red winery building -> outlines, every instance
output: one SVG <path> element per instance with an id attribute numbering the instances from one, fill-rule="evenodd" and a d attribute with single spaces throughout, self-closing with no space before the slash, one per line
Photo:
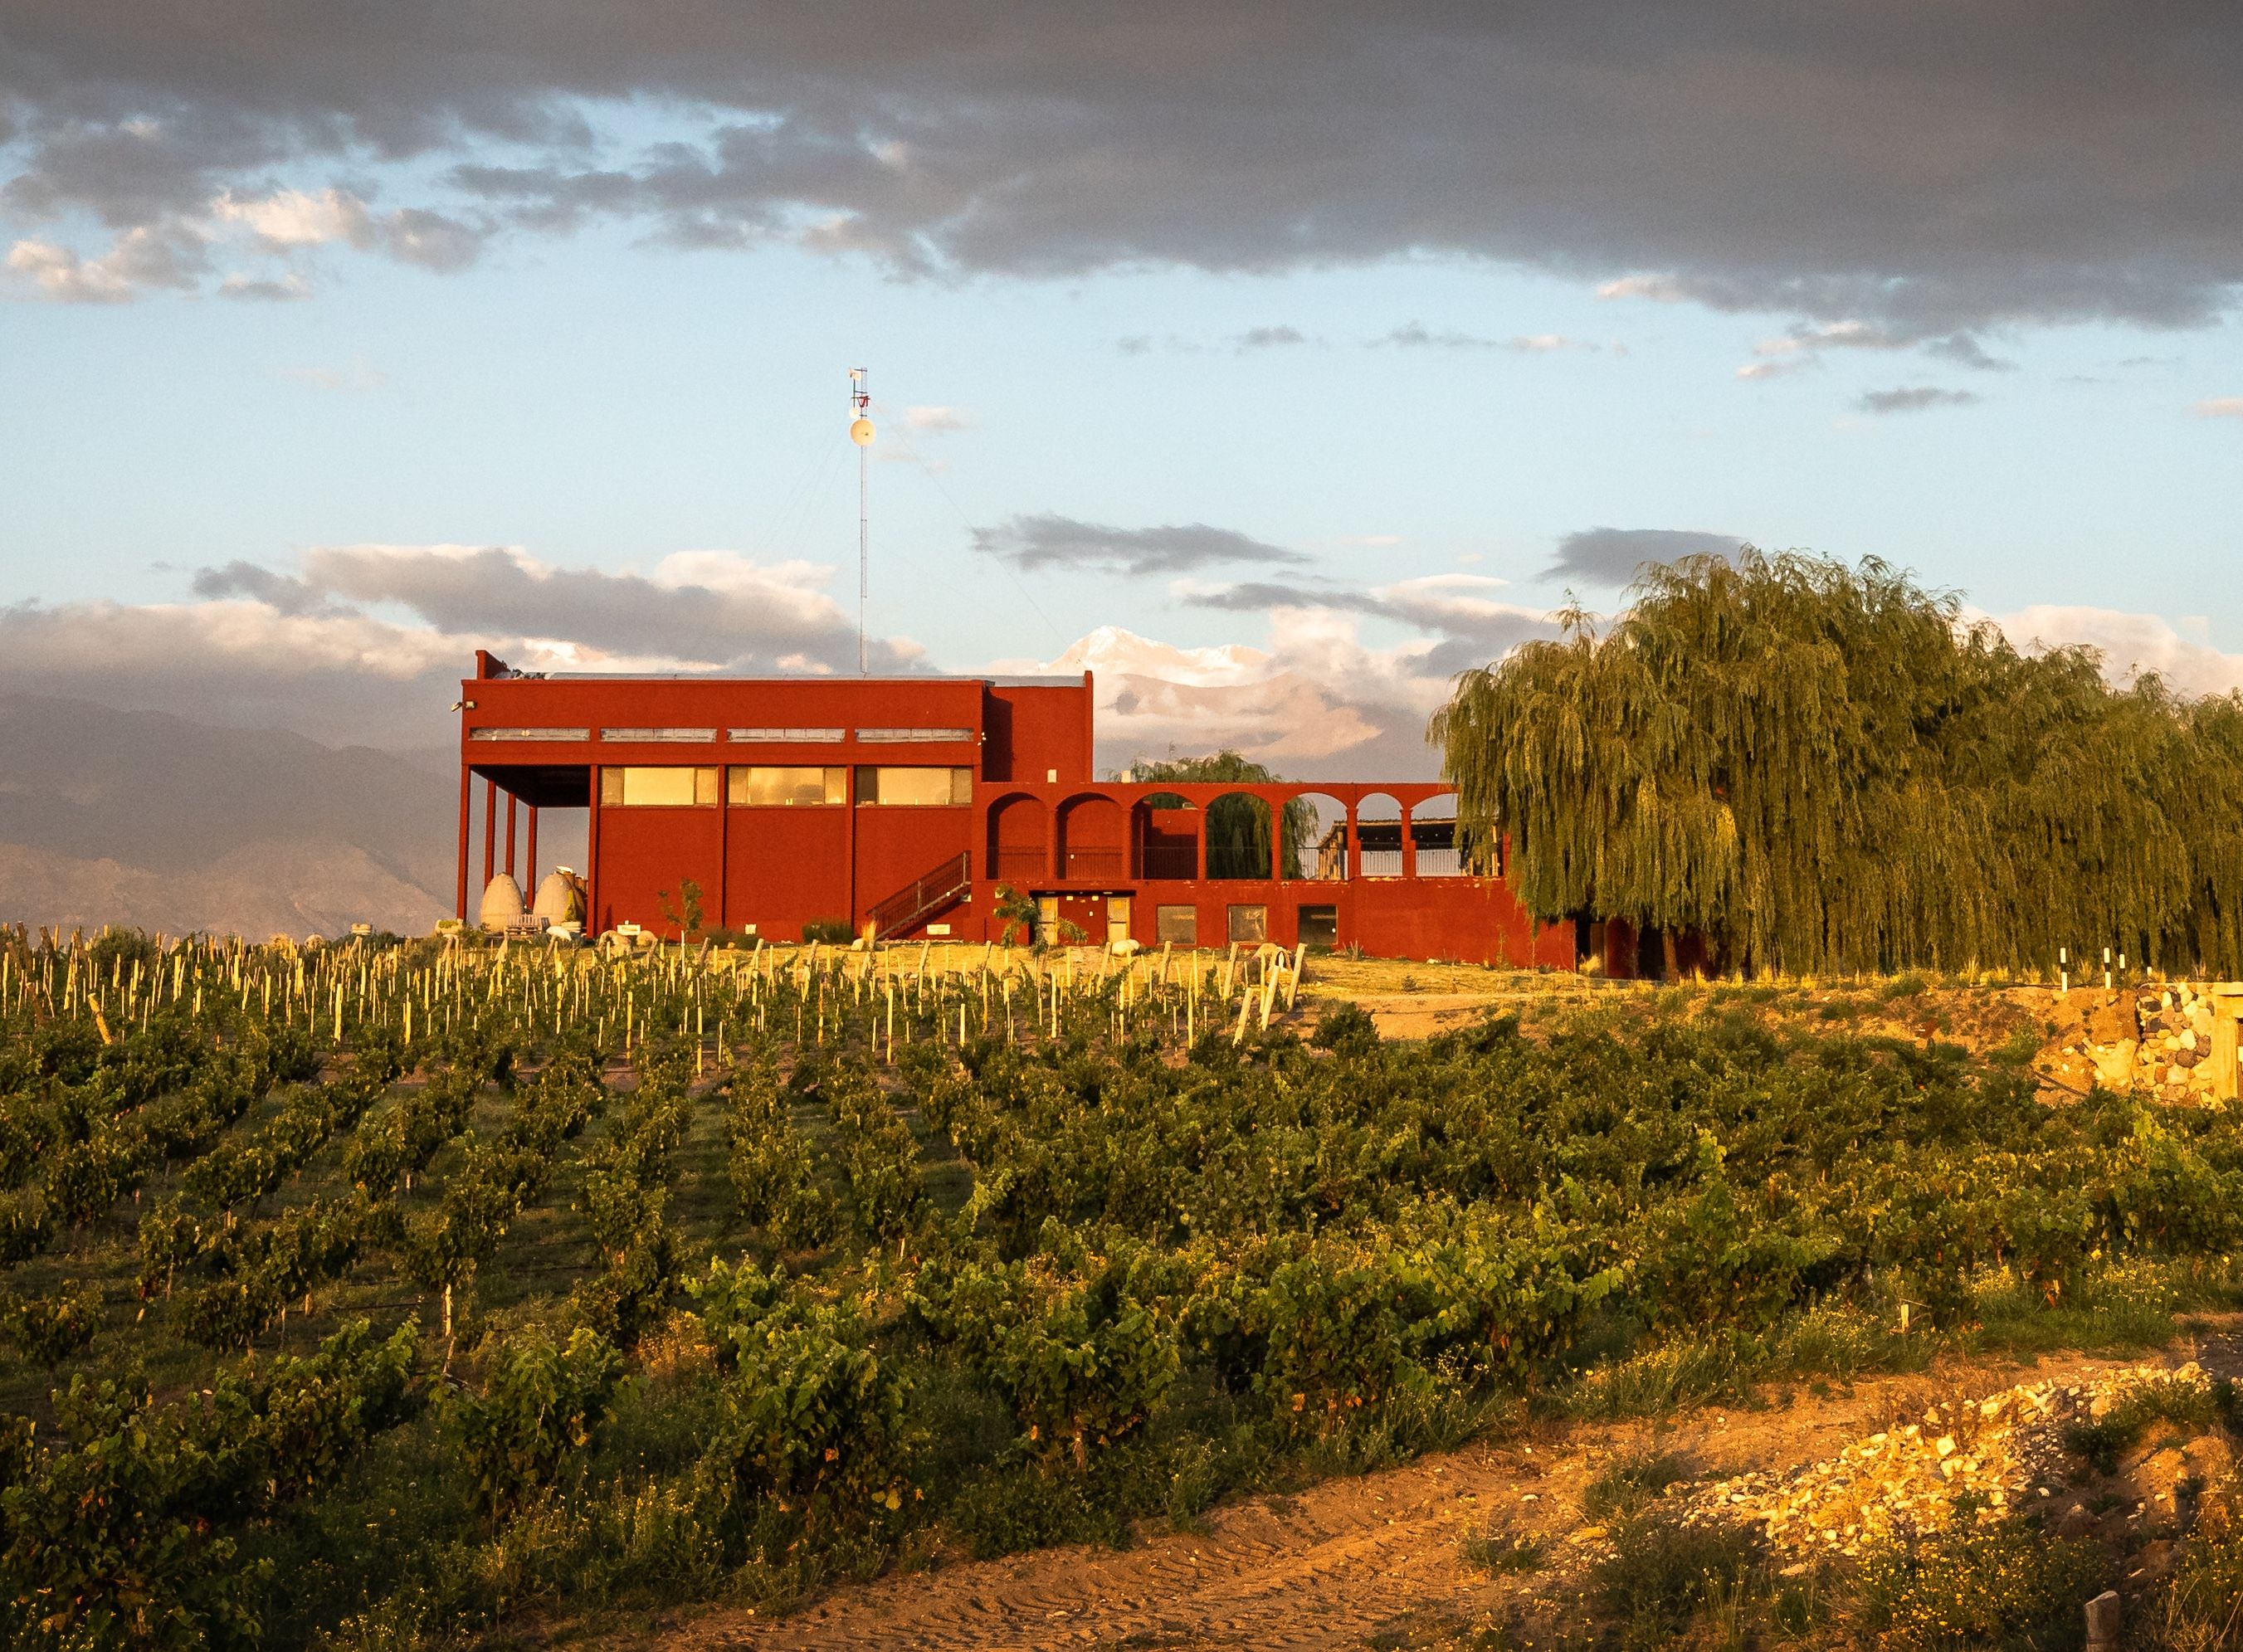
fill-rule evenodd
<path id="1" fill-rule="evenodd" d="M 482 651 L 461 695 L 458 916 L 497 871 L 516 871 L 515 847 L 527 827 L 523 887 L 535 886 L 539 813 L 554 808 L 587 810 L 588 934 L 630 922 L 674 936 L 662 896 L 690 880 L 702 890 L 703 923 L 791 942 L 807 923 L 839 920 L 886 938 L 999 940 L 999 886 L 1033 898 L 1046 934 L 1217 947 L 1232 941 L 1354 946 L 1377 955 L 1573 967 L 1575 927 L 1533 923 L 1501 878 L 1470 874 L 1448 788 L 1429 784 L 1208 785 L 1095 780 L 1092 678 L 729 678 L 525 675 Z M 469 881 L 478 779 L 482 795 L 482 883 Z"/>

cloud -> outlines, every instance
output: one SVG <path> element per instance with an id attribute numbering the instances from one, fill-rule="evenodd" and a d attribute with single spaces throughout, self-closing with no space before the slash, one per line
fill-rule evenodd
<path id="1" fill-rule="evenodd" d="M 1957 333 L 1947 337 L 1926 341 L 1920 347 L 1925 354 L 1977 370 L 2004 372 L 2016 370 L 2017 363 L 1991 355 L 1977 339 L 1965 333 Z"/>
<path id="2" fill-rule="evenodd" d="M 1731 554 L 1746 542 L 1734 536 L 1692 530 L 1598 527 L 1569 534 L 1559 542 L 1556 560 L 1539 575 L 1542 579 L 1577 578 L 1591 584 L 1620 586 L 1633 583 L 1644 563 L 1671 562 L 1687 556 Z"/>
<path id="3" fill-rule="evenodd" d="M 494 233 L 554 234 L 620 219 L 665 246 L 727 249 L 785 242 L 913 274 L 1057 276 L 1161 265 L 1245 273 L 1427 257 L 1493 261 L 1596 284 L 1606 293 L 1829 322 L 1858 318 L 1925 343 L 1977 329 L 2091 320 L 2196 326 L 2228 311 L 2243 269 L 2243 179 L 2212 160 L 2243 112 L 2243 14 L 2228 6 L 2135 7 L 2085 0 L 2056 30 L 2022 0 L 1955 9 L 1893 0 L 1778 15 L 1762 0 L 1713 0 L 1682 15 L 1656 0 L 1466 9 L 1415 0 L 1371 9 L 1248 0 L 1219 8 L 1154 0 L 1123 30 L 1076 7 L 960 14 L 879 0 L 845 9 L 647 0 L 629 18 L 564 0 L 416 10 L 376 30 L 349 7 L 298 10 L 280 27 L 253 0 L 118 9 L 23 0 L 8 11 L 0 92 L 12 133 L 0 212 L 24 238 L 68 248 L 64 223 L 110 236 L 204 215 L 213 200 L 395 197 L 372 240 L 308 241 L 457 269 Z"/>
<path id="4" fill-rule="evenodd" d="M 1880 415 L 1975 405 L 1983 398 L 1970 391 L 1928 386 L 1915 386 L 1867 392 L 1859 396 L 1854 404 L 1858 411 Z"/>
<path id="5" fill-rule="evenodd" d="M 1294 326 L 1279 324 L 1259 326 L 1248 329 L 1230 341 L 1234 348 L 1242 353 L 1263 349 L 1303 345 L 1309 341 L 1305 334 Z"/>
<path id="6" fill-rule="evenodd" d="M 1996 622 L 2015 644 L 2028 650 L 2084 644 L 2100 652 L 2105 676 L 2122 684 L 2146 673 L 2155 673 L 2178 691 L 2192 696 L 2223 694 L 2243 688 L 2243 655 L 2224 653 L 2207 642 L 2183 636 L 2171 622 L 2159 616 L 2085 606 L 2036 604 L 2011 614 L 1996 617 Z"/>
<path id="7" fill-rule="evenodd" d="M 1497 659 L 1526 637 L 1555 634 L 1555 624 L 1545 613 L 1491 602 L 1485 593 L 1501 582 L 1465 576 L 1441 576 L 1368 590 L 1262 583 L 1192 588 L 1179 593 L 1199 606 L 1262 615 L 1266 635 L 1263 643 L 1183 648 L 1109 625 L 1092 632 L 1049 661 L 998 661 L 993 670 L 1096 673 L 1101 763 L 1110 767 L 1169 749 L 1201 752 L 1230 745 L 1298 778 L 1428 779 L 1438 766 L 1423 736 L 1426 718 L 1446 698 L 1456 671 Z M 1390 647 L 1366 645 L 1359 628 L 1366 616 L 1398 622 L 1411 633 Z"/>
<path id="8" fill-rule="evenodd" d="M 199 241 L 171 227 L 140 226 L 120 233 L 106 253 L 96 259 L 84 260 L 76 251 L 49 242 L 25 239 L 13 243 L 6 260 L 9 270 L 32 281 L 42 297 L 64 303 L 123 303 L 150 287 L 191 288 L 205 261 Z"/>
<path id="9" fill-rule="evenodd" d="M 1520 354 L 1548 354 L 1576 348 L 1593 348 L 1555 334 L 1523 334 L 1503 338 L 1477 335 L 1453 330 L 1432 331 L 1413 320 L 1371 341 L 1371 347 L 1425 348 L 1455 350 L 1500 350 Z"/>
<path id="10" fill-rule="evenodd" d="M 1970 333 L 1959 331 L 1943 337 L 1925 338 L 1910 331 L 1849 318 L 1835 321 L 1795 323 L 1782 334 L 1759 341 L 1753 347 L 1754 361 L 1737 368 L 1735 377 L 1746 380 L 1768 380 L 1821 365 L 1823 354 L 1830 350 L 1862 349 L 1886 351 L 1916 349 L 1943 361 L 1983 371 L 2012 371 L 2015 364 L 1990 355 Z"/>
<path id="11" fill-rule="evenodd" d="M 488 647 L 521 669 L 792 674 L 855 670 L 855 624 L 829 593 L 832 570 L 801 563 L 761 563 L 725 550 L 674 553 L 645 574 L 551 567 L 517 548 L 365 545 L 312 550 L 293 572 L 239 560 L 194 574 L 192 602 L 25 603 L 0 610 L 0 690 L 77 696 L 122 707 L 165 710 L 219 724 L 286 725 L 320 738 L 400 746 L 442 741 L 444 712 L 477 647 Z M 923 650 L 906 637 L 873 638 L 874 669 L 906 672 L 924 670 Z"/>
<path id="12" fill-rule="evenodd" d="M 2243 396 L 2227 396 L 2206 399 L 2196 403 L 2192 410 L 2199 417 L 2217 418 L 2243 418 Z"/>
<path id="13" fill-rule="evenodd" d="M 293 271 L 277 278 L 259 278 L 245 273 L 228 273 L 221 281 L 217 292 L 221 298 L 249 301 L 290 301 L 308 299 L 313 293 L 310 282 L 300 273 Z"/>
<path id="14" fill-rule="evenodd" d="M 960 432 L 969 428 L 968 421 L 963 414 L 949 406 L 909 406 L 903 411 L 902 421 L 906 429 L 933 435 Z"/>
<path id="15" fill-rule="evenodd" d="M 1053 514 L 1017 516 L 998 528 L 973 529 L 973 546 L 1025 570 L 1048 568 L 1095 570 L 1133 576 L 1181 573 L 1223 563 L 1296 564 L 1309 561 L 1303 554 L 1256 540 L 1235 530 L 1194 523 L 1142 529 L 1120 529 L 1090 523 Z"/>

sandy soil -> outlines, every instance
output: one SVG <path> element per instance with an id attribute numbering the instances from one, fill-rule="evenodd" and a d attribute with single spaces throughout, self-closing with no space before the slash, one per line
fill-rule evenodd
<path id="1" fill-rule="evenodd" d="M 1068 1548 L 987 1562 L 937 1560 L 931 1568 L 839 1591 L 798 1614 L 777 1621 L 732 1609 L 677 1623 L 652 1642 L 666 1649 L 853 1649 L 992 1652 L 1113 1646 L 1169 1649 L 1360 1647 L 1375 1635 L 1390 1643 L 1502 1618 L 1533 1638 L 1570 1618 L 1585 1533 L 1580 1493 L 1610 1459 L 1648 1443 L 1653 1424 L 1551 1426 L 1519 1440 L 1435 1457 L 1391 1472 L 1327 1482 L 1293 1497 L 1259 1497 L 1215 1511 L 1197 1533 L 1151 1532 L 1128 1550 Z M 2228 1316 L 2160 1355 L 2140 1360 L 2060 1356 L 2028 1367 L 2000 1359 L 1955 1365 L 1924 1375 L 1864 1380 L 1825 1398 L 1801 1390 L 1769 1410 L 1703 1411 L 1656 1429 L 1658 1447 L 1687 1453 L 1708 1477 L 1809 1464 L 1869 1433 L 1913 1418 L 1934 1400 L 2000 1391 L 2031 1369 L 2038 1378 L 2077 1382 L 2122 1364 L 2201 1362 L 2217 1375 L 2243 1373 L 2243 1317 Z M 1465 1559 L 1465 1539 L 1489 1532 L 1539 1538 L 1549 1559 L 1537 1572 L 1493 1578 Z"/>

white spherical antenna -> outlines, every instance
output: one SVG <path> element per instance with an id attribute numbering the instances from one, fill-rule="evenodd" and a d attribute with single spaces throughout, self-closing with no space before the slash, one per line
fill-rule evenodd
<path id="1" fill-rule="evenodd" d="M 875 427 L 868 418 L 859 417 L 853 421 L 849 428 L 850 438 L 853 443 L 860 447 L 868 447 L 875 439 Z"/>

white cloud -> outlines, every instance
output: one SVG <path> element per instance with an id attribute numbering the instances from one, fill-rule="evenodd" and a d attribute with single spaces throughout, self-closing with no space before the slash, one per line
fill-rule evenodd
<path id="1" fill-rule="evenodd" d="M 330 187 L 315 194 L 298 190 L 283 190 L 262 198 L 242 199 L 227 192 L 211 202 L 211 215 L 218 222 L 240 224 L 273 247 L 290 249 L 340 241 L 363 246 L 371 238 L 370 217 L 365 203 L 353 193 Z"/>
<path id="2" fill-rule="evenodd" d="M 905 427 L 910 430 L 930 434 L 953 433 L 968 428 L 968 421 L 961 412 L 948 406 L 931 405 L 914 405 L 905 408 L 902 417 Z"/>
<path id="3" fill-rule="evenodd" d="M 2120 684 L 2153 671 L 2176 691 L 2192 696 L 2221 694 L 2243 687 L 2243 655 L 2224 653 L 2208 642 L 2184 636 L 2172 623 L 2159 616 L 2084 606 L 2038 604 L 1995 618 L 2001 629 L 2020 649 L 2086 644 L 2101 651 L 2105 676 Z"/>
<path id="4" fill-rule="evenodd" d="M 2206 399 L 2198 402 L 2192 410 L 2198 416 L 2212 418 L 2243 418 L 2243 396 L 2227 396 Z"/>
<path id="5" fill-rule="evenodd" d="M 1606 300 L 1638 298 L 1657 302 L 1683 302 L 1694 296 L 1687 286 L 1673 274 L 1659 273 L 1638 273 L 1604 282 L 1595 288 L 1596 297 Z"/>
<path id="6" fill-rule="evenodd" d="M 11 272 L 33 282 L 41 296 L 52 301 L 69 303 L 121 303 L 130 301 L 146 287 L 190 287 L 203 260 L 199 239 L 176 225 L 166 229 L 139 226 L 118 234 L 107 253 L 90 261 L 71 248 L 46 241 L 19 239 L 10 246 L 5 263 Z"/>

